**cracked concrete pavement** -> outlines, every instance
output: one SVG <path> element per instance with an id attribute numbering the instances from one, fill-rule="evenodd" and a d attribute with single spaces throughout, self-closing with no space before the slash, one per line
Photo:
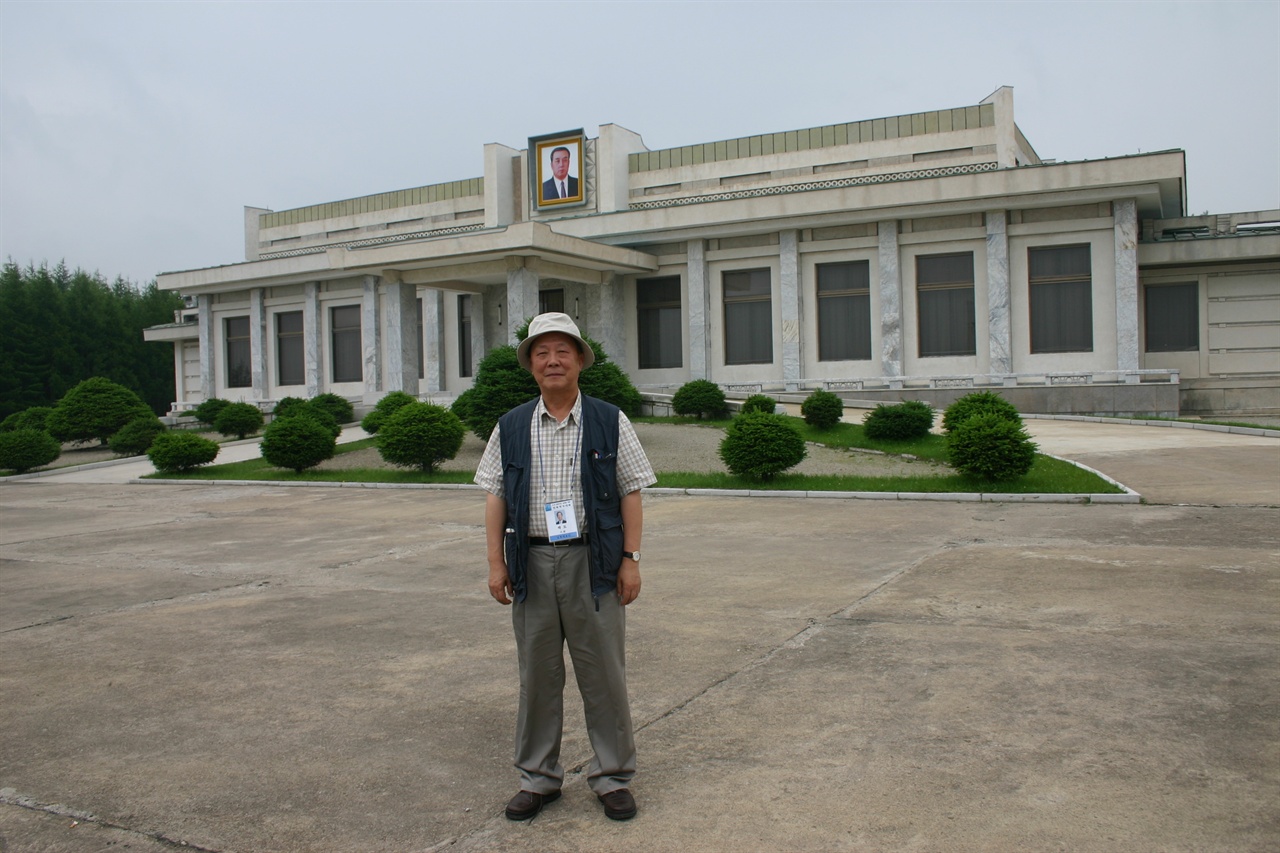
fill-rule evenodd
<path id="1" fill-rule="evenodd" d="M 0 486 L 0 851 L 197 850 L 229 851 L 636 850 L 1280 850 L 1280 442 L 1215 439 L 1211 446 L 1138 448 L 1106 444 L 1099 432 L 1078 458 L 1161 502 L 1126 506 L 755 499 L 658 495 L 646 497 L 645 591 L 629 613 L 629 677 L 640 753 L 639 817 L 622 825 L 606 820 L 580 775 L 590 753 L 573 688 L 567 704 L 565 796 L 529 823 L 509 823 L 501 812 L 518 779 L 509 764 L 517 686 L 508 611 L 489 600 L 484 583 L 482 502 L 474 492 L 86 483 L 52 477 Z"/>

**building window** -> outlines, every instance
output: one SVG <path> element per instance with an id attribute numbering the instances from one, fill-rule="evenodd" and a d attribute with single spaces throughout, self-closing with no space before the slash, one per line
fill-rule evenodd
<path id="1" fill-rule="evenodd" d="M 742 364 L 771 363 L 773 359 L 773 347 L 770 269 L 762 269 L 725 272 L 722 278 L 724 297 L 725 363 L 729 365 Z"/>
<path id="2" fill-rule="evenodd" d="M 332 381 L 336 383 L 361 381 L 363 377 L 362 368 L 361 311 L 359 305 L 334 307 L 330 309 L 332 348 Z"/>
<path id="3" fill-rule="evenodd" d="M 638 365 L 640 369 L 680 368 L 683 364 L 683 350 L 681 304 L 681 281 L 679 276 L 640 280 L 636 282 L 637 317 L 638 323 Z"/>
<path id="4" fill-rule="evenodd" d="M 457 303 L 458 329 L 458 349 L 459 377 L 471 377 L 473 373 L 472 350 L 472 295 L 459 295 Z"/>
<path id="5" fill-rule="evenodd" d="M 1091 248 L 1085 245 L 1029 249 L 1030 349 L 1033 353 L 1092 352 L 1093 346 L 1091 264 Z"/>
<path id="6" fill-rule="evenodd" d="M 975 309 L 973 262 L 973 252 L 916 257 L 918 320 L 918 352 L 920 357 L 967 356 L 976 354 Z"/>
<path id="7" fill-rule="evenodd" d="M 546 313 L 553 312 L 564 313 L 565 297 L 564 289 L 540 290 L 539 297 L 539 305 L 540 313 Z"/>
<path id="8" fill-rule="evenodd" d="M 866 360 L 871 359 L 871 337 L 869 267 L 869 261 L 843 263 L 819 264 L 816 268 L 819 361 Z"/>
<path id="9" fill-rule="evenodd" d="M 282 386 L 303 385 L 305 380 L 303 325 L 303 311 L 279 312 L 275 316 L 278 384 Z"/>
<path id="10" fill-rule="evenodd" d="M 225 318 L 224 324 L 226 355 L 227 388 L 250 387 L 252 382 L 251 362 L 250 321 L 248 316 Z"/>
<path id="11" fill-rule="evenodd" d="M 423 300 L 420 298 L 415 300 L 416 320 L 416 361 L 419 379 L 423 379 L 425 375 L 424 352 L 423 342 L 424 338 Z"/>
<path id="12" fill-rule="evenodd" d="M 1197 282 L 1149 285 L 1144 288 L 1145 300 L 1145 340 L 1147 352 L 1182 352 L 1199 350 L 1199 291 Z"/>

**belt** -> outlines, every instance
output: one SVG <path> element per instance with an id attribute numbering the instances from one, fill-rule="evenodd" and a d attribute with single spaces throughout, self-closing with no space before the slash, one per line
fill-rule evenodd
<path id="1" fill-rule="evenodd" d="M 561 548 L 573 546 L 586 545 L 586 537 L 581 537 L 553 542 L 550 541 L 548 537 L 542 537 L 530 536 L 528 539 L 530 545 L 537 546 L 548 546 Z"/>

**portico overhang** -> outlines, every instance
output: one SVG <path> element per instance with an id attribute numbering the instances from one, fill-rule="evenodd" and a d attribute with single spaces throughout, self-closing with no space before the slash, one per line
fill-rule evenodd
<path id="1" fill-rule="evenodd" d="M 522 268 L 532 270 L 542 277 L 591 284 L 604 284 L 610 276 L 653 272 L 659 266 L 655 255 L 558 233 L 543 223 L 529 222 L 498 228 L 402 243 L 356 247 L 333 247 L 314 253 L 157 275 L 158 287 L 191 295 L 232 292 L 251 288 L 277 286 L 373 275 L 396 281 L 464 292 L 482 292 L 494 285 L 506 284 L 509 271 Z"/>

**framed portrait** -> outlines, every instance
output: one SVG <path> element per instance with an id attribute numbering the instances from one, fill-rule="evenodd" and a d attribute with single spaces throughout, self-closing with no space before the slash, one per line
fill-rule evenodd
<path id="1" fill-rule="evenodd" d="M 583 156 L 585 137 L 582 129 L 529 138 L 529 171 L 534 210 L 550 210 L 555 208 L 580 206 L 585 203 L 585 177 L 583 171 Z"/>

